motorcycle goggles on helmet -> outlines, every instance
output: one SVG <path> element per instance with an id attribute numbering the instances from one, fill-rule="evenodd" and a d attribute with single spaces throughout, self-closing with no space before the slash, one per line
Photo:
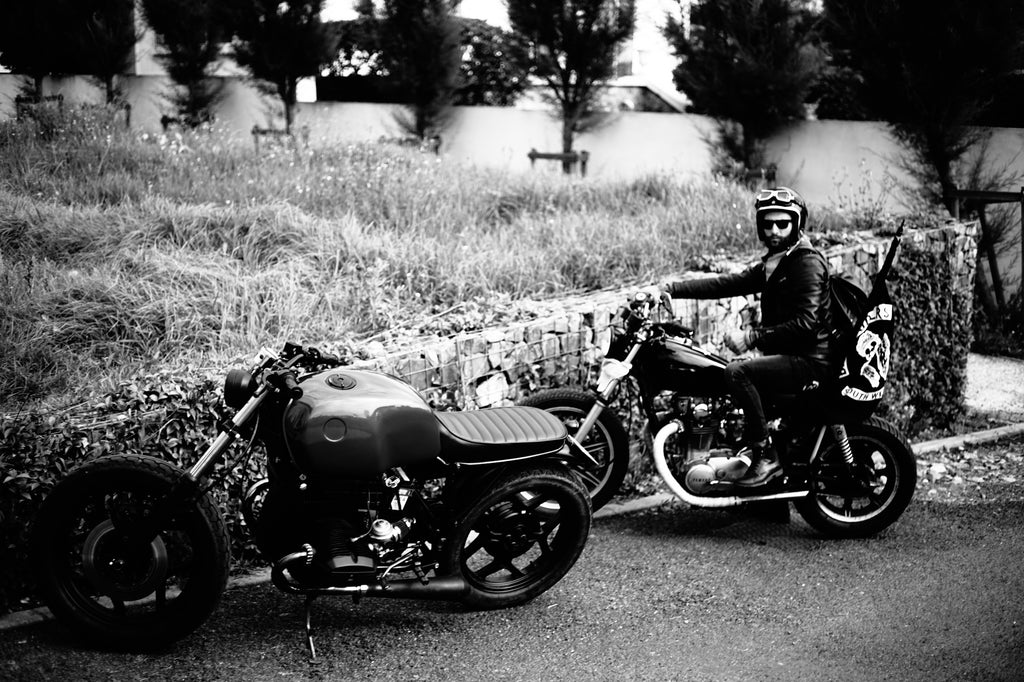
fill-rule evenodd
<path id="1" fill-rule="evenodd" d="M 774 199 L 783 204 L 789 204 L 794 202 L 800 198 L 798 194 L 788 188 L 782 187 L 773 189 L 764 189 L 760 190 L 756 198 L 756 203 L 767 202 Z"/>
<path id="2" fill-rule="evenodd" d="M 765 188 L 758 192 L 755 201 L 755 215 L 758 231 L 758 235 L 763 241 L 763 216 L 767 212 L 783 210 L 792 215 L 794 220 L 795 232 L 802 232 L 806 225 L 808 212 L 806 204 L 798 193 L 788 187 Z"/>

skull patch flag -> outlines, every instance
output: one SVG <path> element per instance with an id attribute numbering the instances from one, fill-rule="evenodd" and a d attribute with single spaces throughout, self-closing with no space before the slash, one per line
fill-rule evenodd
<path id="1" fill-rule="evenodd" d="M 842 362 L 836 384 L 842 411 L 864 418 L 870 415 L 881 400 L 889 372 L 894 330 L 894 307 L 887 287 L 886 280 L 897 250 L 903 226 L 901 225 L 891 245 L 884 263 L 874 280 L 874 285 L 867 299 L 866 311 L 858 322 L 854 333 L 840 350 Z"/>
<path id="2" fill-rule="evenodd" d="M 893 307 L 884 279 L 876 283 L 869 300 L 868 309 L 854 336 L 842 351 L 842 362 L 838 379 L 839 392 L 849 408 L 856 412 L 863 411 L 870 414 L 881 400 L 889 372 L 891 349 L 894 330 Z"/>

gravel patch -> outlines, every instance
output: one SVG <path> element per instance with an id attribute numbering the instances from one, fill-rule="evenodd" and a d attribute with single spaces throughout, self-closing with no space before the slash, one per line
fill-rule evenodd
<path id="1" fill-rule="evenodd" d="M 1024 502 L 1024 433 L 989 443 L 972 445 L 968 444 L 955 448 L 931 451 L 918 458 L 918 484 L 917 499 L 962 504 Z"/>

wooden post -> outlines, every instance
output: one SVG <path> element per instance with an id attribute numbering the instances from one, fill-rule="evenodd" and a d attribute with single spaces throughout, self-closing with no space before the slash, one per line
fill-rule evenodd
<path id="1" fill-rule="evenodd" d="M 585 177 L 589 158 L 589 152 L 584 150 L 579 152 L 557 153 L 548 153 L 538 152 L 535 148 L 531 148 L 528 154 L 531 164 L 531 168 L 534 168 L 536 159 L 556 160 L 562 162 L 563 164 L 567 163 L 571 166 L 580 163 L 581 176 Z"/>

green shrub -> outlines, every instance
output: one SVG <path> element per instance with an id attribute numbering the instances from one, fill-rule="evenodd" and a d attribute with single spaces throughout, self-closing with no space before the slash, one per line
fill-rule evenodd
<path id="1" fill-rule="evenodd" d="M 912 437 L 926 429 L 943 430 L 953 425 L 965 412 L 966 364 L 972 336 L 971 326 L 972 292 L 957 289 L 953 265 L 952 242 L 947 242 L 945 251 L 926 250 L 910 242 L 904 242 L 890 282 L 890 289 L 896 310 L 892 368 L 880 413 L 895 423 Z"/>
<path id="2" fill-rule="evenodd" d="M 108 394 L 58 414 L 47 414 L 40 411 L 3 416 L 0 422 L 0 550 L 5 558 L 0 564 L 0 614 L 30 600 L 33 588 L 26 550 L 32 521 L 45 496 L 65 474 L 80 464 L 99 456 L 121 453 L 149 454 L 186 468 L 196 461 L 222 419 L 221 378 L 195 372 L 178 374 L 165 373 L 143 377 Z M 219 481 L 211 491 L 225 515 L 231 536 L 233 558 L 244 561 L 257 556 L 243 528 L 239 503 L 248 485 L 264 475 L 262 456 L 249 457 L 244 468 L 221 465 L 214 477 Z M 236 444 L 233 457 L 241 454 L 243 446 Z"/>

